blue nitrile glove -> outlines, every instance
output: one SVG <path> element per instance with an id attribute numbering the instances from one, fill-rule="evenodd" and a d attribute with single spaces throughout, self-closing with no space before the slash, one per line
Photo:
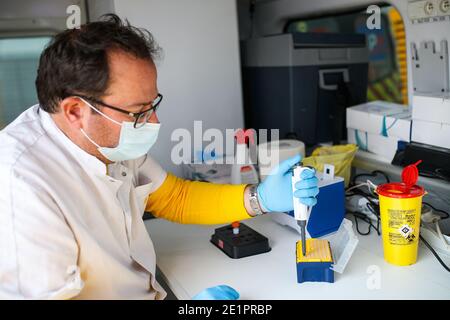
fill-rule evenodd
<path id="1" fill-rule="evenodd" d="M 301 161 L 301 155 L 297 155 L 284 161 L 274 168 L 262 183 L 260 183 L 257 189 L 258 199 L 264 212 L 287 212 L 293 210 L 292 173 L 290 170 L 295 164 Z M 295 188 L 298 189 L 294 192 L 294 196 L 300 199 L 300 202 L 308 206 L 314 206 L 317 202 L 316 197 L 319 192 L 318 185 L 318 180 L 315 176 L 315 170 L 306 170 L 301 173 L 302 180 L 296 183 Z"/>
<path id="2" fill-rule="evenodd" d="M 220 286 L 215 286 L 204 290 L 192 298 L 192 300 L 238 300 L 239 298 L 239 293 L 234 289 L 228 286 L 224 285 L 218 285 Z"/>

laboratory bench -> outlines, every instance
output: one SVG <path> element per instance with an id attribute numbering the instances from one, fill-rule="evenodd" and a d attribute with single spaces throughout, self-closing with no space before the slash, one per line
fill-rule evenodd
<path id="1" fill-rule="evenodd" d="M 343 274 L 335 273 L 335 283 L 297 283 L 295 248 L 300 235 L 292 229 L 276 224 L 268 214 L 242 222 L 269 238 L 271 252 L 239 259 L 231 259 L 210 242 L 210 238 L 217 226 L 183 225 L 160 219 L 145 220 L 146 227 L 155 246 L 158 267 L 161 273 L 161 277 L 178 299 L 189 299 L 207 287 L 224 284 L 234 287 L 240 294 L 242 299 L 382 299 L 450 299 L 450 275 L 437 261 L 428 249 L 420 243 L 418 260 L 416 264 L 405 267 L 392 266 L 383 260 L 382 239 L 374 230 L 367 236 L 358 235 L 359 242 Z M 364 227 L 364 222 L 360 222 L 360 228 Z M 443 257 L 447 265 L 450 260 Z"/>
<path id="2" fill-rule="evenodd" d="M 222 284 L 230 285 L 241 294 L 241 299 L 396 299 L 450 299 L 450 275 L 438 262 L 429 250 L 420 241 L 417 264 L 405 267 L 401 267 L 388 264 L 383 257 L 382 239 L 374 229 L 366 237 L 357 233 L 353 215 L 347 215 L 359 240 L 358 244 L 342 275 L 335 271 L 335 283 L 297 283 L 296 264 L 296 243 L 300 238 L 300 234 L 288 227 L 277 224 L 268 214 L 242 222 L 269 238 L 271 252 L 239 259 L 231 259 L 210 242 L 211 235 L 218 226 L 182 225 L 159 219 L 145 220 L 146 227 L 154 243 L 160 280 L 170 289 L 171 296 L 180 299 L 190 299 L 205 288 Z M 390 176 L 392 181 L 400 181 L 401 167 L 393 166 L 384 159 L 363 151 L 358 151 L 352 165 L 353 173 L 366 173 L 376 170 L 381 170 Z M 440 180 L 420 177 L 419 182 L 428 192 L 427 198 L 437 205 L 448 205 L 450 201 L 450 183 Z M 359 220 L 359 230 L 367 230 L 368 224 Z M 446 264 L 450 264 L 450 257 L 440 255 Z"/>

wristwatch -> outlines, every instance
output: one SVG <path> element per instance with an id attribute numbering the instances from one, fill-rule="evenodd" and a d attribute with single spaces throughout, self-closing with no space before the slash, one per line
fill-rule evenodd
<path id="1" fill-rule="evenodd" d="M 261 206 L 258 199 L 257 188 L 258 185 L 252 185 L 249 187 L 250 195 L 249 200 L 251 209 L 255 212 L 255 216 L 263 215 L 265 212 L 262 211 Z"/>

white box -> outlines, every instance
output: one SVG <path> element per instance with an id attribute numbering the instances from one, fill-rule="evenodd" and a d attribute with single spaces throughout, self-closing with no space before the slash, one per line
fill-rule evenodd
<path id="1" fill-rule="evenodd" d="M 374 101 L 367 103 L 361 104 L 347 109 L 346 117 L 347 123 L 347 128 L 351 129 L 355 129 L 376 135 L 387 137 L 395 137 L 399 140 L 410 141 L 411 121 L 411 110 L 407 106 L 381 101 Z"/>
<path id="2" fill-rule="evenodd" d="M 450 96 L 435 97 L 423 95 L 413 95 L 412 112 L 412 118 L 415 120 L 427 121 L 439 123 L 450 124 Z"/>
<path id="3" fill-rule="evenodd" d="M 367 151 L 378 155 L 384 158 L 389 162 L 391 162 L 395 155 L 397 150 L 398 144 L 399 139 L 395 137 L 385 137 L 381 135 L 370 133 L 360 130 L 348 128 L 347 131 L 348 139 L 348 143 L 357 144 L 360 150 Z"/>
<path id="4" fill-rule="evenodd" d="M 430 122 L 432 121 L 413 120 L 412 127 L 412 141 L 418 142 L 431 145 L 450 149 L 450 125 L 442 123 Z"/>

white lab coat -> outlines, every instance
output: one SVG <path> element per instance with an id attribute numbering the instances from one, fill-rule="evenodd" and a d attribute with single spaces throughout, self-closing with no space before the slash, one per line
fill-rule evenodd
<path id="1" fill-rule="evenodd" d="M 148 195 L 159 187 L 167 176 L 165 172 L 149 155 L 133 161 L 121 162 L 106 166 L 100 161 L 82 150 L 63 134 L 56 125 L 50 115 L 36 105 L 25 111 L 12 123 L 0 132 L 0 299 L 20 299 L 24 298 L 41 299 L 77 298 L 82 299 L 162 299 L 167 295 L 155 279 L 155 251 L 151 240 L 145 228 L 142 217 Z"/>

